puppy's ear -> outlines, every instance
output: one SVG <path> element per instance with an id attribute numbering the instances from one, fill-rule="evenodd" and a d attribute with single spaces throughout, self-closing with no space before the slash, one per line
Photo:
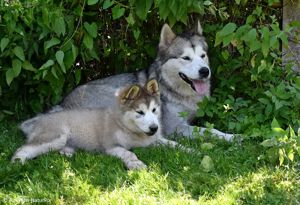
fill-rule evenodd
<path id="1" fill-rule="evenodd" d="M 168 24 L 164 24 L 161 31 L 160 38 L 159 47 L 160 51 L 162 48 L 163 50 L 169 47 L 172 42 L 176 37 L 175 33 L 172 30 Z"/>
<path id="2" fill-rule="evenodd" d="M 116 94 L 119 99 L 119 100 L 122 104 L 126 104 L 124 103 L 135 100 L 138 96 L 139 97 L 141 90 L 140 86 L 136 85 L 133 85 L 129 87 L 122 90 Z"/>
<path id="3" fill-rule="evenodd" d="M 148 93 L 152 95 L 159 95 L 159 87 L 157 81 L 154 79 L 149 80 L 146 84 L 145 87 L 145 88 Z"/>
<path id="4" fill-rule="evenodd" d="M 203 30 L 199 20 L 196 22 L 195 31 L 196 33 L 201 36 L 203 35 Z"/>

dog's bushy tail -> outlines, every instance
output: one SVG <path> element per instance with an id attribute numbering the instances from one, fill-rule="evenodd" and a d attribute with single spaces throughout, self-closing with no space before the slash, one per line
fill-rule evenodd
<path id="1" fill-rule="evenodd" d="M 33 131 L 36 127 L 36 125 L 37 127 L 40 120 L 39 118 L 45 114 L 40 114 L 35 117 L 27 120 L 22 123 L 21 124 L 19 127 L 22 131 L 24 134 L 28 135 L 33 132 Z M 46 113 L 53 113 L 60 112 L 64 110 L 60 105 L 56 105 L 58 106 L 55 106 Z"/>
<path id="2" fill-rule="evenodd" d="M 29 135 L 30 132 L 31 134 L 37 125 L 39 121 L 39 116 L 36 116 L 36 117 L 29 119 L 21 123 L 21 125 L 19 127 L 26 136 Z"/>

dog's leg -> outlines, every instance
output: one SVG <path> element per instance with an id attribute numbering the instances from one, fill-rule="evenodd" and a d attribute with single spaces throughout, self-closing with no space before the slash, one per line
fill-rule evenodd
<path id="1" fill-rule="evenodd" d="M 210 129 L 202 127 L 200 129 L 200 133 L 202 136 L 207 129 L 210 133 L 211 133 L 216 136 L 220 139 L 225 139 L 227 141 L 232 141 L 234 137 L 234 135 L 232 134 L 225 133 L 213 128 L 214 129 Z"/>
<path id="2" fill-rule="evenodd" d="M 154 145 L 164 145 L 169 146 L 173 148 L 174 148 L 178 147 L 179 149 L 188 153 L 192 153 L 197 152 L 194 149 L 188 148 L 182 145 L 181 145 L 174 141 L 166 139 L 162 137 L 158 138 L 158 139 Z"/>
<path id="3" fill-rule="evenodd" d="M 50 142 L 39 144 L 35 144 L 31 143 L 24 145 L 18 149 L 12 158 L 12 160 L 10 161 L 15 162 L 17 158 L 18 158 L 23 165 L 27 159 L 31 159 L 36 157 L 37 156 L 48 152 L 54 150 L 59 150 L 63 148 L 66 144 L 67 140 L 67 136 L 66 135 L 62 135 L 58 138 L 57 138 Z"/>
<path id="4" fill-rule="evenodd" d="M 71 147 L 67 146 L 63 147 L 60 151 L 59 150 L 60 154 L 65 155 L 68 157 L 72 157 L 75 152 L 75 149 Z"/>
<path id="5" fill-rule="evenodd" d="M 105 151 L 106 154 L 118 157 L 119 158 L 123 161 L 125 165 L 129 170 L 136 169 L 141 169 L 146 168 L 146 165 L 141 161 L 140 161 L 134 153 L 129 151 L 122 147 L 116 147 L 109 149 Z"/>
<path id="6" fill-rule="evenodd" d="M 220 139 L 225 139 L 227 141 L 232 141 L 235 135 L 226 133 L 220 131 L 216 129 L 210 129 L 202 127 L 201 126 L 199 131 L 201 136 L 202 135 L 203 135 L 206 130 L 208 131 Z M 177 132 L 183 134 L 184 136 L 188 136 L 193 137 L 194 128 L 196 127 L 185 124 L 181 124 L 180 127 L 177 128 Z"/>

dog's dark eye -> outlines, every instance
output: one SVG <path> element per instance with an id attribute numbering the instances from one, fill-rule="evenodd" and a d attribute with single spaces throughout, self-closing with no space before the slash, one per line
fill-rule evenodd
<path id="1" fill-rule="evenodd" d="M 188 56 L 185 56 L 181 58 L 184 60 L 190 61 L 192 59 Z"/>
<path id="2" fill-rule="evenodd" d="M 201 58 L 205 58 L 206 56 L 206 54 L 202 54 L 201 57 Z"/>
<path id="3" fill-rule="evenodd" d="M 143 111 L 139 110 L 135 112 L 139 113 L 137 114 L 144 115 L 145 113 Z"/>
<path id="4" fill-rule="evenodd" d="M 153 108 L 152 112 L 154 113 L 156 110 L 156 108 Z"/>

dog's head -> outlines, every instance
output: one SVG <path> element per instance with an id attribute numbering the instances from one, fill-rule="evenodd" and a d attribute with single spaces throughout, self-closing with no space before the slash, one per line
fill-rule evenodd
<path id="1" fill-rule="evenodd" d="M 163 26 L 160 37 L 158 59 L 161 63 L 160 71 L 162 78 L 168 86 L 184 94 L 189 95 L 208 96 L 210 92 L 210 83 L 211 71 L 207 54 L 208 46 L 202 34 L 202 28 L 198 20 L 195 30 L 192 32 L 183 33 L 177 36 L 167 24 Z"/>
<path id="2" fill-rule="evenodd" d="M 160 96 L 157 80 L 151 79 L 143 87 L 139 85 L 132 85 L 126 88 L 121 90 L 117 95 L 120 109 L 122 113 L 122 120 L 125 126 L 132 131 L 136 133 L 144 133 L 151 136 L 160 131 Z"/>

